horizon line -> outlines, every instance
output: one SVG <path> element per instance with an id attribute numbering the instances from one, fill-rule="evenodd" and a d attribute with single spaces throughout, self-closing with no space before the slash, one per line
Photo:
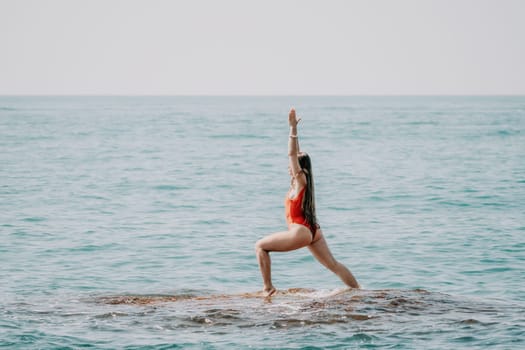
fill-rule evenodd
<path id="1" fill-rule="evenodd" d="M 33 94 L 0 94 L 0 97 L 525 97 L 525 93 L 521 94 L 503 94 L 499 93 L 491 94 L 274 94 L 276 95 L 270 94 L 111 94 L 113 93 L 105 94 Z"/>

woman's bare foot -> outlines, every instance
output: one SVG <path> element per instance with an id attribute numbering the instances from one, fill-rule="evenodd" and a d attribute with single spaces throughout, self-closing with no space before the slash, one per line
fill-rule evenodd
<path id="1" fill-rule="evenodd" d="M 263 296 L 267 298 L 272 296 L 277 292 L 276 288 L 272 286 L 273 287 L 265 288 L 263 290 Z"/>

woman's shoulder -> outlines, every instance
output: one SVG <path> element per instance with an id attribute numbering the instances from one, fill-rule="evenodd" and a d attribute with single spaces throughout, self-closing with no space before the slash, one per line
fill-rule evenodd
<path id="1" fill-rule="evenodd" d="M 295 174 L 295 178 L 298 184 L 298 185 L 302 186 L 306 186 L 307 181 L 305 173 L 303 169 L 301 168 L 298 173 Z"/>
<path id="2" fill-rule="evenodd" d="M 306 186 L 301 184 L 295 184 L 294 186 L 293 184 L 287 194 L 287 196 L 290 200 L 294 200 L 301 196 L 304 191 L 306 188 Z"/>

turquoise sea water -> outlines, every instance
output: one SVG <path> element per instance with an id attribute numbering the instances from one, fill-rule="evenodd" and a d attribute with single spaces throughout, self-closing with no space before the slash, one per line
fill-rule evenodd
<path id="1" fill-rule="evenodd" d="M 525 345 L 525 97 L 0 97 L 0 347 L 37 348 L 259 349 L 268 348 L 299 349 L 391 348 L 408 349 L 516 349 Z M 285 229 L 283 202 L 289 183 L 287 168 L 287 110 L 294 105 L 303 119 L 300 125 L 300 147 L 311 155 L 314 168 L 318 217 L 334 256 L 349 267 L 363 286 L 363 291 L 347 291 L 337 277 L 318 264 L 307 250 L 272 254 L 273 282 L 282 292 L 269 301 L 253 295 L 261 288 L 261 279 L 253 249 L 254 242 L 268 233 Z"/>

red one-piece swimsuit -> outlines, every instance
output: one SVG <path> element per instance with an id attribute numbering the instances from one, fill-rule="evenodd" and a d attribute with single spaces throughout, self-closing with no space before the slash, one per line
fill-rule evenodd
<path id="1" fill-rule="evenodd" d="M 315 234 L 315 230 L 319 227 L 317 226 L 314 230 L 305 218 L 302 207 L 302 203 L 306 187 L 303 187 L 297 195 L 292 199 L 290 199 L 288 194 L 286 195 L 285 200 L 285 213 L 288 226 L 289 228 L 292 223 L 299 224 L 306 226 L 311 232 L 313 237 Z"/>

